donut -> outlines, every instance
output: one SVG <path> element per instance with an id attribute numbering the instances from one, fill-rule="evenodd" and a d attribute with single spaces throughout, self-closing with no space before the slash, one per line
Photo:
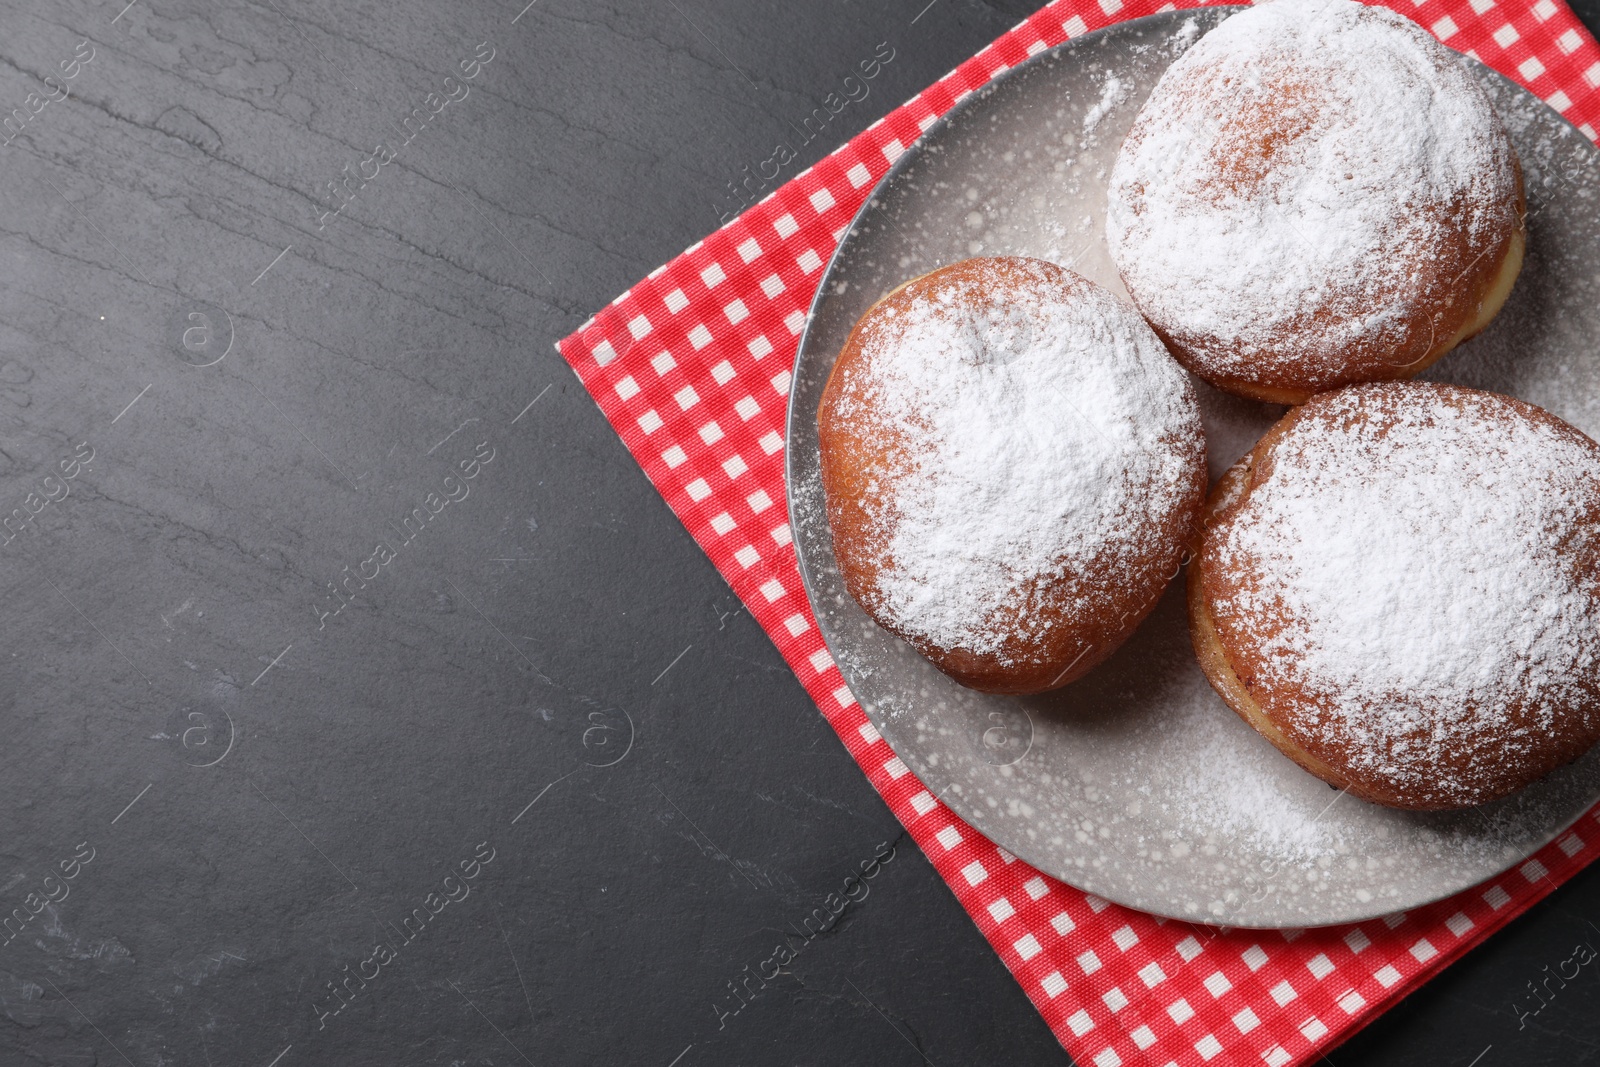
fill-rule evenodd
<path id="1" fill-rule="evenodd" d="M 1187 578 L 1191 633 L 1201 666 L 1223 701 L 1289 757 L 1328 783 L 1374 803 L 1419 810 L 1463 808 L 1506 796 L 1586 752 L 1600 737 L 1600 445 L 1539 407 L 1496 394 L 1436 383 L 1386 381 L 1324 393 L 1286 415 L 1218 483 L 1206 505 L 1198 553 Z"/>
<path id="2" fill-rule="evenodd" d="M 1205 449 L 1197 401 L 1189 379 L 1132 307 L 1067 269 L 1033 258 L 996 257 L 964 260 L 910 281 L 877 302 L 855 325 L 832 370 L 818 408 L 822 484 L 833 548 L 847 591 L 877 624 L 906 642 L 961 685 L 995 694 L 1030 694 L 1066 685 L 1106 658 L 1133 632 L 1175 575 L 1195 529 L 1206 486 Z"/>
<path id="3" fill-rule="evenodd" d="M 1109 250 L 1130 297 L 1181 363 L 1211 384 L 1234 394 L 1273 403 L 1299 404 L 1315 393 L 1353 383 L 1410 378 L 1486 327 L 1507 299 L 1524 258 L 1525 204 L 1520 163 L 1498 116 L 1467 61 L 1400 14 L 1346 0 L 1270 0 L 1231 16 L 1166 69 L 1127 135 L 1109 177 L 1106 231 Z"/>

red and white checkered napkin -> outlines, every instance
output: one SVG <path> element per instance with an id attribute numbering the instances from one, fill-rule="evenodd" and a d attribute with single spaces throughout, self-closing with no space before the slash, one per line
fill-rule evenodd
<path id="1" fill-rule="evenodd" d="M 1034 53 L 1112 22 L 1153 13 L 1156 0 L 1057 0 L 772 195 L 626 292 L 559 347 L 649 477 L 777 645 L 873 783 L 924 850 L 1075 1059 L 1101 1067 L 1122 1065 L 1301 1064 L 1342 1040 L 1600 855 L 1600 809 L 1514 871 L 1449 900 L 1380 921 L 1306 931 L 1224 931 L 1161 919 L 1109 903 L 1036 872 L 968 827 L 921 785 L 871 726 L 826 652 L 801 585 L 786 515 L 783 464 L 785 405 L 799 334 L 829 255 L 869 192 L 901 152 L 960 98 Z M 1600 116 L 1600 48 L 1560 0 L 1499 4 L 1492 0 L 1397 0 L 1391 6 L 1531 89 L 1593 139 Z"/>

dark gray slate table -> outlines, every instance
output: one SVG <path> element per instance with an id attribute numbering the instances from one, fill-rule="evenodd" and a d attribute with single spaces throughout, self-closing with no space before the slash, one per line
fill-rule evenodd
<path id="1" fill-rule="evenodd" d="M 799 5 L 717 0 L 393 3 L 8 0 L 0 10 L 0 111 L 23 107 L 0 157 L 0 606 L 0 913 L 0 1067 L 603 1064 L 674 1065 L 1067 1063 L 1066 1056 L 945 887 L 876 796 L 779 658 L 631 461 L 551 345 L 635 279 L 703 235 L 734 205 L 725 189 L 884 42 L 896 56 L 810 156 L 863 128 L 1038 6 L 1026 0 L 827 0 Z M 1587 969 L 1520 1028 L 1512 1002 L 1595 930 L 1600 875 L 1589 873 L 1328 1059 L 1345 1064 L 1531 1064 L 1592 1061 L 1600 1044 L 1600 978 Z M 878 856 L 869 894 L 748 1003 L 730 992 L 849 872 Z"/>

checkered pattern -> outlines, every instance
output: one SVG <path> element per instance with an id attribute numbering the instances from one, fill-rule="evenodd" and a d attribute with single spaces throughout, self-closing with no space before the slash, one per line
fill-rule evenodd
<path id="1" fill-rule="evenodd" d="M 868 722 L 824 647 L 800 583 L 784 503 L 784 413 L 798 338 L 827 260 L 860 204 L 896 158 L 961 97 L 1028 56 L 1092 29 L 1157 10 L 1150 0 L 1057 0 L 810 169 L 618 298 L 559 347 L 652 481 L 783 653 L 856 760 L 941 873 L 1075 1060 L 1098 1067 L 1243 1064 L 1279 1067 L 1310 1063 L 1600 855 L 1600 809 L 1516 869 L 1456 898 L 1380 921 L 1308 931 L 1230 931 L 1170 921 L 1126 909 L 1041 875 L 963 823 L 920 783 Z M 1392 5 L 1451 46 L 1476 56 L 1531 89 L 1592 138 L 1600 115 L 1600 49 L 1560 0 L 1501 4 L 1498 0 L 1398 0 Z"/>

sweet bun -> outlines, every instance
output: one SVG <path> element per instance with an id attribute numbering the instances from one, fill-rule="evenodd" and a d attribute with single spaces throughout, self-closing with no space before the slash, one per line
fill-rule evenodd
<path id="1" fill-rule="evenodd" d="M 965 686 L 995 693 L 1036 693 L 1069 683 L 1109 655 L 1149 613 L 1176 572 L 1197 518 L 1206 483 L 1204 443 L 1195 395 L 1186 376 L 1134 310 L 1073 272 L 1033 258 L 981 258 L 949 265 L 899 287 L 859 320 L 833 367 L 818 410 L 822 480 L 835 555 L 847 589 L 871 617 Z"/>
<path id="2" fill-rule="evenodd" d="M 1317 777 L 1370 801 L 1410 809 L 1455 809 L 1502 798 L 1584 753 L 1600 736 L 1600 445 L 1543 409 L 1500 395 L 1434 383 L 1394 382 L 1357 386 L 1317 396 L 1279 421 L 1218 484 L 1206 506 L 1201 545 L 1188 579 L 1191 631 L 1201 665 L 1223 700 L 1281 750 Z"/>
<path id="3" fill-rule="evenodd" d="M 1487 326 L 1509 295 L 1523 259 L 1525 203 L 1520 165 L 1508 136 L 1468 61 L 1395 12 L 1346 0 L 1269 0 L 1232 16 L 1197 42 L 1163 74 L 1128 134 L 1109 177 L 1106 230 L 1110 253 L 1134 302 L 1183 365 L 1220 389 L 1259 400 L 1297 405 L 1316 392 L 1358 382 L 1410 378 Z"/>

